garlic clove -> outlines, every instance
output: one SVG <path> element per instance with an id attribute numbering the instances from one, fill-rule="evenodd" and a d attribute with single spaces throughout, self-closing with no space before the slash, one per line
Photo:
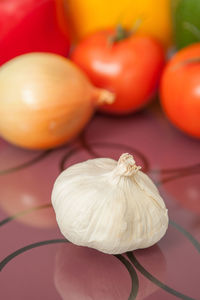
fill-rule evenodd
<path id="1" fill-rule="evenodd" d="M 101 158 L 89 160 L 72 166 L 67 169 L 60 174 L 55 183 L 52 193 L 52 203 L 56 213 L 57 221 L 61 231 L 66 238 L 75 244 L 94 248 L 106 253 L 117 254 L 141 248 L 145 248 L 154 244 L 160 240 L 166 232 L 168 225 L 168 214 L 164 203 L 156 187 L 147 175 L 140 171 L 140 167 L 136 166 L 134 159 L 130 154 L 126 153 L 121 155 L 118 162 L 108 158 Z"/>
<path id="2" fill-rule="evenodd" d="M 165 208 L 165 204 L 163 200 L 159 194 L 159 192 L 157 188 L 152 181 L 147 175 L 142 172 L 140 172 L 139 177 L 136 173 L 135 180 L 140 187 L 148 196 L 153 198 L 153 199 L 157 201 L 158 205 L 159 205 L 163 208 Z"/>

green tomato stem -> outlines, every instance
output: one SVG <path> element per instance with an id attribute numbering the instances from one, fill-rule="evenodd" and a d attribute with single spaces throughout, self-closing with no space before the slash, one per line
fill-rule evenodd
<path id="1" fill-rule="evenodd" d="M 124 28 L 121 24 L 118 24 L 116 27 L 115 34 L 111 36 L 110 36 L 109 40 L 109 44 L 112 45 L 117 42 L 121 41 L 127 38 L 136 33 L 141 25 L 143 20 L 141 19 L 137 19 L 134 24 L 134 25 L 131 30 L 128 30 Z"/>
<path id="2" fill-rule="evenodd" d="M 112 44 L 118 42 L 127 38 L 130 36 L 130 32 L 124 28 L 123 28 L 121 24 L 118 24 L 115 31 L 115 34 L 110 37 L 109 42 Z"/>

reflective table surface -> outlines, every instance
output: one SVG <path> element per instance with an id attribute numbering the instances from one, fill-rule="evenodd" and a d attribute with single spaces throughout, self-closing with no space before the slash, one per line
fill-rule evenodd
<path id="1" fill-rule="evenodd" d="M 142 299 L 151 300 L 184 299 L 200 299 L 200 142 L 183 134 L 173 127 L 165 118 L 157 106 L 151 106 L 148 110 L 131 116 L 118 118 L 100 115 L 96 115 L 81 135 L 74 141 L 55 150 L 41 151 L 28 151 L 13 146 L 0 139 L 0 292 L 2 300 L 18 299 L 23 300 L 45 299 L 50 300 L 113 300 Z M 170 224 L 165 237 L 157 244 L 149 248 L 115 256 L 104 254 L 92 249 L 76 246 L 67 242 L 61 234 L 57 226 L 50 200 L 53 184 L 60 171 L 77 162 L 96 157 L 110 157 L 116 159 L 124 152 L 128 152 L 134 155 L 137 164 L 141 165 L 144 172 L 147 172 L 157 185 L 164 199 L 169 212 Z"/>

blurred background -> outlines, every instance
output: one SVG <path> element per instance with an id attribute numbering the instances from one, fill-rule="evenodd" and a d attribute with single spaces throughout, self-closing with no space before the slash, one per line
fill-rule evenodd
<path id="1" fill-rule="evenodd" d="M 125 299 L 168 300 L 176 298 L 185 299 L 199 299 L 200 203 L 200 12 L 200 0 L 33 0 L 0 0 L 0 241 L 0 267 L 2 271 L 1 292 L 4 300 L 17 299 L 46 299 L 50 300 L 69 299 Z M 158 186 L 168 209 L 171 222 L 165 238 L 151 248 L 134 252 L 136 257 L 147 271 L 134 273 L 129 265 L 123 263 L 119 258 L 100 253 L 95 250 L 64 244 L 60 247 L 51 244 L 63 243 L 63 237 L 59 231 L 51 203 L 51 194 L 54 182 L 61 171 L 78 162 L 97 157 L 109 157 L 117 160 L 123 152 L 132 153 L 136 161 Z"/>
<path id="2" fill-rule="evenodd" d="M 111 115 L 128 115 L 145 108 L 154 98 L 159 98 L 164 113 L 175 126 L 187 134 L 199 138 L 200 134 L 199 80 L 200 32 L 200 2 L 196 0 L 161 0 L 156 2 L 152 0 L 116 1 L 84 0 L 2 0 L 0 4 L 0 64 L 3 65 L 11 60 L 8 79 L 0 83 L 4 88 L 0 95 L 1 99 L 0 111 L 3 116 L 0 126 L 0 135 L 10 142 L 26 148 L 51 148 L 67 142 L 81 132 L 95 111 L 99 110 Z M 87 109 L 84 116 L 80 116 L 79 108 L 75 107 L 77 123 L 75 127 L 70 125 L 70 121 L 65 120 L 58 124 L 56 112 L 60 113 L 58 106 L 54 102 L 47 124 L 46 131 L 54 127 L 54 131 L 66 131 L 57 138 L 51 136 L 40 127 L 40 117 L 36 122 L 25 120 L 26 130 L 16 125 L 23 112 L 28 112 L 32 117 L 34 113 L 31 103 L 37 102 L 38 111 L 42 109 L 42 105 L 47 105 L 50 112 L 50 95 L 41 96 L 42 92 L 34 78 L 15 87 L 15 96 L 10 94 L 8 86 L 15 86 L 16 79 L 14 74 L 20 73 L 25 77 L 33 71 L 23 69 L 24 56 L 15 68 L 15 57 L 34 52 L 41 52 L 58 54 L 67 59 L 66 63 L 73 62 L 84 74 L 94 87 L 101 88 L 113 93 L 113 99 L 100 95 L 96 98 L 93 113 Z M 77 100 L 75 95 L 70 100 L 67 94 L 70 90 L 71 84 L 67 78 L 65 84 L 70 86 L 65 91 L 63 86 L 55 93 L 55 97 L 66 107 Z M 59 66 L 51 66 L 60 70 L 57 79 L 61 82 L 62 73 L 70 74 L 77 79 L 77 88 L 80 92 L 81 82 L 70 68 L 65 68 L 64 62 Z M 51 77 L 51 72 L 41 67 L 48 55 L 39 62 L 26 58 L 27 64 L 39 66 L 34 74 L 45 72 Z M 32 136 L 38 135 L 31 144 L 24 141 L 28 133 Z M 14 98 L 11 110 L 5 99 Z M 44 84 L 55 85 L 51 78 L 47 78 Z M 17 116 L 15 122 L 10 120 L 8 116 L 11 113 Z M 5 78 L 6 68 L 1 68 L 2 77 Z M 39 141 L 39 136 L 47 141 L 42 145 Z M 39 93 L 42 99 L 36 99 Z M 91 99 L 95 97 L 92 91 Z M 66 113 L 73 114 L 66 109 Z M 98 97 L 102 99 L 100 104 Z"/>

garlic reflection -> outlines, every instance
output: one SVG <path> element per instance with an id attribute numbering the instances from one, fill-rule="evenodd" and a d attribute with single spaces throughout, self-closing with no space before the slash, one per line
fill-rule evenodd
<path id="1" fill-rule="evenodd" d="M 132 155 L 125 153 L 120 156 L 118 162 L 112 159 L 106 158 L 97 158 L 73 165 L 61 173 L 55 182 L 52 194 L 52 203 L 56 213 L 56 218 L 62 234 L 70 241 L 78 245 L 91 247 L 110 254 L 117 254 L 141 248 L 145 248 L 151 246 L 159 241 L 164 235 L 168 226 L 168 214 L 164 202 L 155 186 L 148 176 L 144 174 L 136 164 Z"/>
<path id="2" fill-rule="evenodd" d="M 81 299 L 106 300 L 127 300 L 131 290 L 131 278 L 128 271 L 118 259 L 114 257 L 86 247 L 81 247 L 71 244 L 65 244 L 60 246 L 56 256 L 55 264 L 54 281 L 57 290 L 62 300 L 77 300 Z"/>
<path id="3" fill-rule="evenodd" d="M 56 254 L 54 277 L 54 284 L 62 300 L 77 300 L 81 299 L 106 300 L 128 300 L 131 290 L 131 285 L 132 278 L 125 266 L 116 258 L 114 256 L 105 254 L 90 248 L 77 246 L 69 243 L 60 246 Z M 146 249 L 136 252 L 136 255 L 142 265 L 152 271 L 153 274 L 158 278 L 163 278 L 166 271 L 166 261 L 163 251 L 156 245 L 150 249 Z M 140 280 L 137 298 L 141 300 L 144 299 L 160 290 L 160 288 L 149 280 Z M 137 288 L 136 283 L 133 278 L 133 290 Z M 160 298 L 155 295 L 155 299 Z"/>

